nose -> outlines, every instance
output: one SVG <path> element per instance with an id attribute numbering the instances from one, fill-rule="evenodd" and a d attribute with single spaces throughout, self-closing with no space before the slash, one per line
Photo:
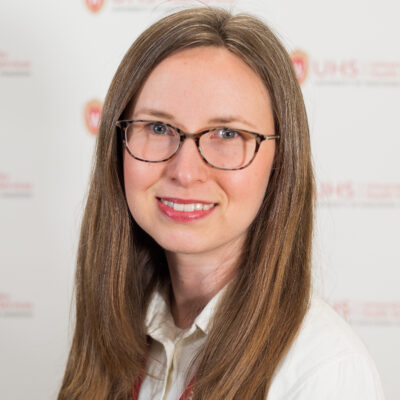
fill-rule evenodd
<path id="1" fill-rule="evenodd" d="M 190 138 L 186 138 L 175 156 L 167 162 L 166 171 L 169 178 L 179 184 L 186 187 L 196 183 L 203 182 L 207 179 L 209 171 L 209 167 L 202 158 L 197 147 L 194 139 Z"/>

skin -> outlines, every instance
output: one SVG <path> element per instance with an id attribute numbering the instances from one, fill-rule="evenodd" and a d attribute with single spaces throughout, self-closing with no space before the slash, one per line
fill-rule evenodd
<path id="1" fill-rule="evenodd" d="M 133 159 L 125 149 L 123 166 L 126 194 L 129 207 L 134 219 L 166 252 L 172 285 L 171 311 L 177 326 L 183 328 L 189 327 L 198 313 L 217 292 L 234 276 L 238 259 L 249 227 L 261 205 L 268 183 L 275 150 L 275 141 L 263 141 L 253 163 L 243 170 L 229 171 L 218 170 L 206 164 L 202 159 L 193 140 L 187 138 L 178 153 L 169 161 L 161 163 L 147 163 Z M 129 117 L 133 119 L 163 120 L 188 132 L 195 132 L 217 126 L 222 126 L 248 130 L 268 135 L 274 133 L 273 115 L 269 95 L 263 83 L 256 73 L 238 57 L 224 48 L 210 47 L 198 47 L 177 52 L 162 61 L 151 73 L 143 85 Z M 206 218 L 190 222 L 176 222 L 165 216 L 157 206 L 157 198 L 166 197 L 182 199 L 194 199 L 218 204 Z"/>

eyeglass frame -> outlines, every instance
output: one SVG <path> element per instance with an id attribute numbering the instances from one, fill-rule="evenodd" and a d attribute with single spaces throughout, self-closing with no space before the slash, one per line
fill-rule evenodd
<path id="1" fill-rule="evenodd" d="M 240 170 L 249 166 L 254 159 L 259 149 L 261 143 L 265 140 L 270 140 L 279 139 L 281 135 L 264 135 L 256 132 L 240 129 L 219 126 L 193 133 L 186 132 L 181 129 L 163 121 L 155 120 L 144 120 L 140 119 L 138 120 L 118 120 L 115 124 L 124 134 L 123 142 L 129 154 L 134 158 L 140 161 L 152 163 L 158 163 L 167 161 L 174 157 L 182 146 L 182 145 L 186 138 L 190 138 L 194 140 L 198 151 L 202 159 L 209 165 L 214 168 L 222 170 Z M 249 134 L 256 138 L 256 145 L 253 156 L 247 164 L 243 166 L 235 168 L 229 168 L 219 167 L 209 162 L 202 153 L 199 141 L 202 136 L 207 133 L 222 128 L 228 129 Z M 128 147 L 127 138 L 127 127 L 136 122 L 140 122 L 159 123 L 169 127 L 178 133 L 180 137 L 178 145 L 175 151 L 167 158 L 161 160 L 153 161 L 143 159 L 134 155 Z"/>

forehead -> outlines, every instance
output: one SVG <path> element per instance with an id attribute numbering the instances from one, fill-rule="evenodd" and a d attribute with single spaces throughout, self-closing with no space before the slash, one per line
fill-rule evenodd
<path id="1" fill-rule="evenodd" d="M 144 83 L 136 99 L 132 117 L 143 116 L 149 109 L 162 111 L 172 115 L 176 118 L 197 122 L 205 118 L 218 117 L 226 115 L 240 116 L 257 124 L 263 115 L 271 111 L 269 94 L 263 82 L 255 72 L 242 60 L 236 55 L 222 47 L 198 47 L 179 51 L 166 58 L 153 69 Z"/>

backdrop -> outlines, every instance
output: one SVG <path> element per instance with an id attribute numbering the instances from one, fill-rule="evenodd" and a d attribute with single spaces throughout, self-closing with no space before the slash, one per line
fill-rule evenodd
<path id="1" fill-rule="evenodd" d="M 210 4 L 253 13 L 261 17 L 277 31 L 292 57 L 308 108 L 318 189 L 318 201 L 314 253 L 314 284 L 355 329 L 365 342 L 377 364 L 388 400 L 400 400 L 398 372 L 400 368 L 400 268 L 399 242 L 400 198 L 400 130 L 399 109 L 400 91 L 399 2 L 395 0 L 338 0 L 334 1 L 306 0 L 219 0 L 190 3 L 184 0 L 70 0 L 1 0 L 0 5 L 0 398 L 6 400 L 32 399 L 37 400 L 55 399 L 62 378 L 72 334 L 72 286 L 78 234 L 102 103 L 114 72 L 127 49 L 140 32 L 160 17 L 189 5 Z"/>

